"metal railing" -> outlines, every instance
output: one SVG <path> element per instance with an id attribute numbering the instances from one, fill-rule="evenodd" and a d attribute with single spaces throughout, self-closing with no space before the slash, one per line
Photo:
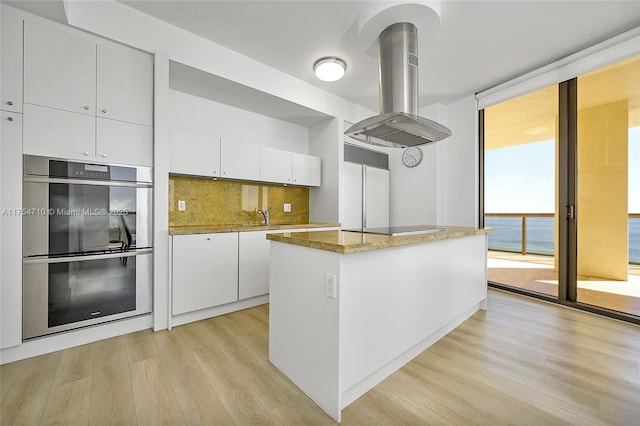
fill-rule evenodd
<path id="1" fill-rule="evenodd" d="M 553 256 L 554 254 L 536 252 L 532 251 L 527 251 L 527 219 L 533 217 L 553 218 L 556 215 L 552 213 L 485 213 L 485 217 L 521 217 L 521 250 L 519 251 L 514 250 L 490 248 L 491 250 L 507 252 L 520 253 L 525 256 L 527 253 L 548 256 Z M 629 219 L 640 219 L 640 213 L 632 213 L 628 215 Z M 639 262 L 631 261 L 630 259 L 629 264 L 640 264 Z"/>

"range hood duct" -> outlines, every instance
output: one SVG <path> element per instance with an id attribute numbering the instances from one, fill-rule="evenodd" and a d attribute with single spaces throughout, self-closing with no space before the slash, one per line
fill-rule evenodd
<path id="1" fill-rule="evenodd" d="M 345 134 L 359 141 L 375 145 L 390 147 L 406 147 L 436 142 L 452 135 L 448 128 L 431 120 L 418 116 L 418 62 L 417 29 L 413 24 L 404 22 L 390 25 L 379 36 L 379 72 L 380 114 L 356 123 L 347 130 Z"/>

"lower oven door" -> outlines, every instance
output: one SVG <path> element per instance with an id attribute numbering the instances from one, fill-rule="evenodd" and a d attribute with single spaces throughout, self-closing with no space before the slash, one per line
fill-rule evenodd
<path id="1" fill-rule="evenodd" d="M 36 258 L 23 259 L 23 340 L 151 312 L 151 292 L 152 258 L 151 250 L 103 255 L 37 259 Z"/>

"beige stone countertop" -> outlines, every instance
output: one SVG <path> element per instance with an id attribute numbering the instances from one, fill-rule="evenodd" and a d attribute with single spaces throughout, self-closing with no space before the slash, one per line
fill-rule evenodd
<path id="1" fill-rule="evenodd" d="M 492 228 L 484 228 L 449 226 L 445 230 L 420 234 L 396 236 L 336 230 L 330 231 L 319 231 L 288 233 L 276 233 L 267 235 L 267 239 L 274 241 L 307 247 L 344 254 L 374 250 L 386 248 L 425 243 L 442 240 L 485 234 L 491 232 Z"/>
<path id="2" fill-rule="evenodd" d="M 261 224 L 235 224 L 221 225 L 199 226 L 169 226 L 169 235 L 180 235 L 203 234 L 213 233 L 234 232 L 259 231 L 270 230 L 278 230 L 314 228 L 333 227 L 339 227 L 341 223 L 310 222 L 312 223 L 282 224 L 271 224 L 267 225 Z"/>

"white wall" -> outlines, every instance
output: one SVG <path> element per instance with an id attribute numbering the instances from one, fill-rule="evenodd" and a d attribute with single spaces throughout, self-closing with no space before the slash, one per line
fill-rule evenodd
<path id="1" fill-rule="evenodd" d="M 317 124 L 310 129 L 309 138 L 309 154 L 322 157 L 321 172 L 321 187 L 310 189 L 310 220 L 324 222 L 339 222 L 340 214 L 342 210 L 342 173 L 343 151 L 341 141 L 344 130 L 341 120 L 334 118 Z"/>
<path id="2" fill-rule="evenodd" d="M 252 143 L 305 154 L 309 153 L 309 128 L 251 112 L 174 90 L 169 90 L 169 123 L 171 129 L 182 129 L 190 132 L 210 135 L 224 138 L 226 137 L 241 143 Z"/>
<path id="3" fill-rule="evenodd" d="M 471 226 L 478 226 L 479 190 L 479 154 L 477 128 L 477 111 L 475 95 L 470 95 L 447 106 L 447 120 L 446 125 L 452 130 L 453 136 L 437 144 L 438 183 L 437 188 L 437 214 L 438 224 L 444 225 Z"/>
<path id="4" fill-rule="evenodd" d="M 457 226 L 477 226 L 478 208 L 478 149 L 476 101 L 473 94 L 447 106 L 436 104 L 420 109 L 420 115 L 446 125 L 454 135 L 440 142 L 421 146 L 424 156 L 422 163 L 414 168 L 406 168 L 401 162 L 402 149 L 389 150 L 391 177 L 390 202 L 391 206 L 390 221 L 392 226 L 420 224 L 432 224 Z"/>
<path id="5" fill-rule="evenodd" d="M 409 168 L 403 165 L 401 158 L 404 149 L 389 149 L 390 159 L 390 226 L 397 226 L 423 224 L 440 224 L 437 212 L 437 187 L 439 175 L 438 150 L 440 145 L 448 142 L 445 141 L 421 146 L 424 156 L 421 164 L 413 168 Z M 423 108 L 419 112 L 420 116 L 425 117 L 446 125 L 447 108 L 441 104 L 437 104 Z"/>

